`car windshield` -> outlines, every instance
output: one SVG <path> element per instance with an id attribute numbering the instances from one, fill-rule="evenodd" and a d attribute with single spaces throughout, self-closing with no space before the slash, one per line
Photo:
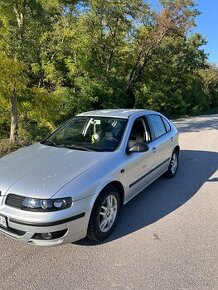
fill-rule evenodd
<path id="1" fill-rule="evenodd" d="M 126 119 L 105 117 L 95 117 L 77 116 L 70 120 L 57 130 L 41 143 L 47 145 L 59 147 L 64 147 L 72 149 L 90 151 L 114 151 L 119 145 L 125 129 L 127 121 Z"/>

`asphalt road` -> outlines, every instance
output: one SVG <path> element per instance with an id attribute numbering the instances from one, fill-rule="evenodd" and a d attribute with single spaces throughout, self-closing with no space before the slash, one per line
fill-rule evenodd
<path id="1" fill-rule="evenodd" d="M 95 245 L 86 241 L 51 248 L 41 248 L 20 244 L 0 234 L 0 289 L 59 289 L 150 289 L 161 290 L 192 289 L 218 289 L 218 150 L 218 115 L 179 120 L 176 122 L 180 130 L 181 159 L 179 173 L 173 180 L 162 177 L 125 206 L 115 232 L 104 244 Z"/>

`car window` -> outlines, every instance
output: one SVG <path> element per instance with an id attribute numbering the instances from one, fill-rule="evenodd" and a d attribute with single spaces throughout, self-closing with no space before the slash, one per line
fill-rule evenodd
<path id="1" fill-rule="evenodd" d="M 127 119 L 104 117 L 93 117 L 77 116 L 72 119 L 65 124 L 56 131 L 45 140 L 42 143 L 46 145 L 64 147 L 76 149 L 87 149 L 97 151 L 113 151 L 117 148 L 120 143 L 127 123 Z"/>
<path id="2" fill-rule="evenodd" d="M 160 137 L 161 136 L 166 133 L 166 130 L 163 122 L 161 116 L 157 115 L 151 115 L 147 116 L 147 117 L 152 127 L 156 138 Z"/>
<path id="3" fill-rule="evenodd" d="M 167 132 L 169 132 L 171 129 L 169 122 L 164 118 L 162 116 L 162 119 L 163 121 Z"/>
<path id="4" fill-rule="evenodd" d="M 133 124 L 132 127 L 128 143 L 128 148 L 131 148 L 134 144 L 139 143 L 145 143 L 150 141 L 151 140 L 150 133 L 148 127 L 146 123 L 142 117 L 136 119 Z"/>

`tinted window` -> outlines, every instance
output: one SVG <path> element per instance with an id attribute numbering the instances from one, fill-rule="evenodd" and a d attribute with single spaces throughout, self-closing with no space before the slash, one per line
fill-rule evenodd
<path id="1" fill-rule="evenodd" d="M 168 122 L 165 118 L 162 118 L 163 121 L 166 129 L 167 131 L 168 132 L 169 132 L 171 128 Z"/>
<path id="2" fill-rule="evenodd" d="M 162 135 L 166 133 L 166 130 L 161 117 L 158 115 L 149 115 L 148 118 L 153 128 L 154 133 L 156 138 L 157 138 Z"/>

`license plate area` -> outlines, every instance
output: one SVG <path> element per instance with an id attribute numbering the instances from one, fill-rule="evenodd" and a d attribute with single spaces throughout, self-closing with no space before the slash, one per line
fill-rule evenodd
<path id="1" fill-rule="evenodd" d="M 7 222 L 7 218 L 1 215 L 0 216 L 0 227 L 7 229 L 8 227 Z"/>

